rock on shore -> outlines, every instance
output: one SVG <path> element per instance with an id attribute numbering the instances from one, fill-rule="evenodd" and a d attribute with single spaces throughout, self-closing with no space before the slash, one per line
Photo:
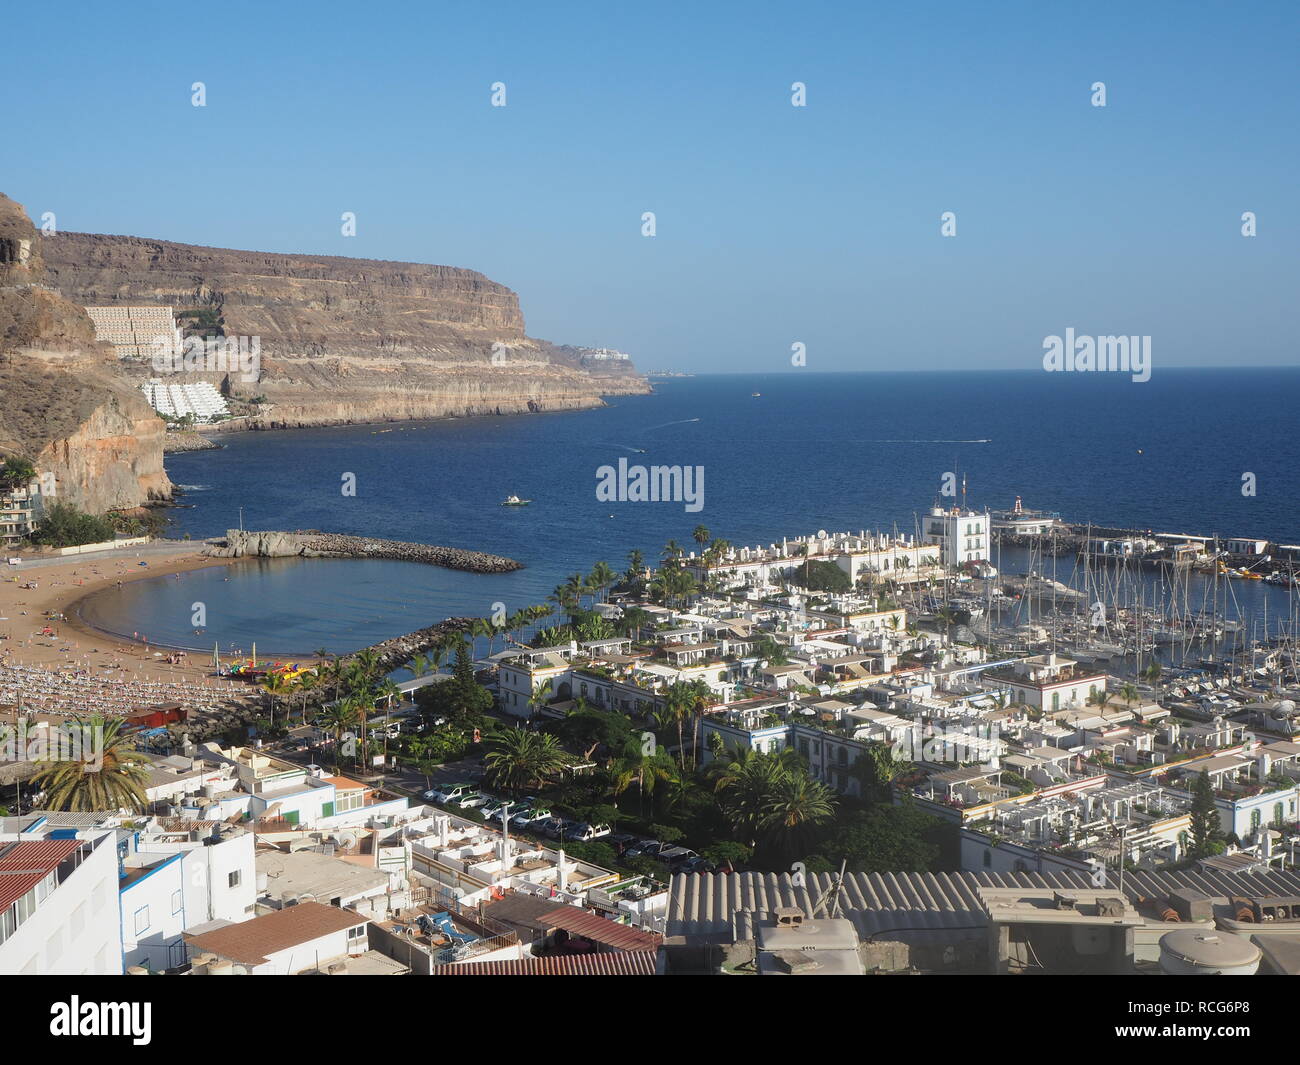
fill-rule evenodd
<path id="1" fill-rule="evenodd" d="M 435 545 L 427 545 L 314 531 L 289 532 L 228 530 L 226 537 L 209 541 L 204 554 L 218 558 L 269 557 L 368 558 L 415 562 L 480 573 L 505 573 L 523 568 L 522 564 L 512 559 L 485 553 Z"/>
<path id="2" fill-rule="evenodd" d="M 179 453 L 204 450 L 220 450 L 222 446 L 199 433 L 186 430 L 174 430 L 167 432 L 163 444 L 164 454 Z"/>

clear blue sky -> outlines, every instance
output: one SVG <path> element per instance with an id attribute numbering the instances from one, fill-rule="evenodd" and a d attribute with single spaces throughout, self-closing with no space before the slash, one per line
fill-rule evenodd
<path id="1" fill-rule="evenodd" d="M 753 371 L 789 369 L 790 344 L 806 343 L 809 370 L 1038 367 L 1048 333 L 1151 334 L 1156 367 L 1297 362 L 1300 213 L 1300 3 L 897 3 L 889 4 L 352 3 L 25 4 L 6 13 L 9 64 L 0 102 L 0 189 L 67 230 L 133 234 L 210 245 L 434 262 L 474 268 L 519 291 L 530 334 L 556 341 L 622 347 L 644 367 Z M 958 236 L 939 236 L 940 212 L 957 212 Z M 1240 215 L 1257 212 L 1259 237 L 1242 238 Z M 358 236 L 340 236 L 341 212 L 357 212 Z M 791 82 L 806 82 L 808 107 L 790 106 Z M 490 107 L 492 82 L 506 82 L 508 107 Z M 657 213 L 658 236 L 640 236 L 641 212 Z M 190 106 L 192 82 L 207 83 L 207 107 Z M 1107 107 L 1090 106 L 1092 82 L 1106 82 Z"/>

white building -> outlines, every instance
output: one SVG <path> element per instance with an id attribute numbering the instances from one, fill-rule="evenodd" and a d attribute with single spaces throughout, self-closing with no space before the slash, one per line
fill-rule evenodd
<path id="1" fill-rule="evenodd" d="M 196 973 L 215 974 L 290 975 L 328 970 L 332 963 L 344 962 L 348 957 L 364 954 L 368 950 L 367 917 L 351 910 L 315 902 L 304 902 L 237 924 L 227 925 L 186 937 L 190 955 L 196 961 Z"/>
<path id="2" fill-rule="evenodd" d="M 113 831 L 104 831 L 89 839 L 41 837 L 9 832 L 0 837 L 0 973 L 12 975 L 118 975 L 124 972 L 118 906 L 118 863 Z"/>
<path id="3" fill-rule="evenodd" d="M 1106 691 L 1107 675 L 1093 670 L 1079 669 L 1076 662 L 1053 653 L 1025 658 L 1008 667 L 988 670 L 983 675 L 985 680 L 1008 690 L 1013 701 L 1049 713 L 1070 709 L 1082 709 L 1100 693 Z"/>
<path id="4" fill-rule="evenodd" d="M 116 305 L 108 306 L 85 307 L 94 326 L 97 340 L 111 344 L 120 359 L 152 360 L 157 356 L 172 358 L 183 350 L 182 332 L 170 306 L 136 306 Z"/>
<path id="5" fill-rule="evenodd" d="M 987 561 L 990 556 L 990 517 L 987 512 L 981 513 L 958 507 L 947 509 L 936 505 L 923 520 L 923 542 L 942 548 L 942 562 L 949 566 L 960 566 L 970 562 Z"/>

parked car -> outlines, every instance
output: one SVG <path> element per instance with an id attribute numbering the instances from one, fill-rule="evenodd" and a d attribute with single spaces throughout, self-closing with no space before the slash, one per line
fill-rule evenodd
<path id="1" fill-rule="evenodd" d="M 699 856 L 695 851 L 679 846 L 669 846 L 660 849 L 655 856 L 658 860 L 666 862 L 671 866 Z"/>
<path id="2" fill-rule="evenodd" d="M 675 867 L 675 871 L 683 873 L 711 873 L 719 871 L 717 866 L 712 862 L 698 855 L 684 861 L 679 865 Z"/>
<path id="3" fill-rule="evenodd" d="M 662 847 L 667 845 L 661 841 L 652 839 L 640 839 L 625 851 L 625 857 L 654 857 Z"/>
<path id="4" fill-rule="evenodd" d="M 460 808 L 465 809 L 477 808 L 485 806 L 493 801 L 492 797 L 476 792 L 470 792 L 451 804 Z"/>
<path id="5" fill-rule="evenodd" d="M 567 834 L 567 838 L 584 842 L 610 835 L 612 830 L 608 824 L 577 823 L 571 833 Z"/>
<path id="6" fill-rule="evenodd" d="M 605 841 L 615 847 L 620 855 L 624 853 L 638 838 L 634 834 L 626 833 L 611 833 Z"/>
<path id="7" fill-rule="evenodd" d="M 552 816 L 551 811 L 543 806 L 526 808 L 512 815 L 511 820 L 512 827 L 519 829 L 527 828 L 533 831 L 540 831 L 543 823 L 550 820 Z"/>
<path id="8" fill-rule="evenodd" d="M 562 840 L 568 840 L 574 838 L 574 833 L 582 826 L 582 822 L 567 819 L 553 818 L 551 823 L 546 832 L 549 837 Z"/>
<path id="9" fill-rule="evenodd" d="M 560 829 L 564 823 L 562 818 L 552 816 L 536 819 L 528 826 L 530 831 L 540 835 L 544 835 L 553 838 L 558 838 Z"/>
<path id="10" fill-rule="evenodd" d="M 425 792 L 423 796 L 426 800 L 443 804 L 457 803 L 460 799 L 469 794 L 476 793 L 475 785 L 468 783 L 463 783 L 431 789 Z"/>

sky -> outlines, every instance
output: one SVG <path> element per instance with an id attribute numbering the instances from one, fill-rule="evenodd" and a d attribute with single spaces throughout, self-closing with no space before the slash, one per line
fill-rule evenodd
<path id="1" fill-rule="evenodd" d="M 1151 335 L 1154 366 L 1294 365 L 1300 325 L 1297 176 L 1300 171 L 1300 3 L 1056 3 L 355 3 L 104 4 L 43 2 L 6 13 L 11 60 L 0 100 L 0 189 L 63 230 L 126 234 L 225 247 L 439 263 L 475 269 L 519 292 L 530 336 L 631 352 L 641 369 L 792 372 L 792 344 L 805 346 L 803 371 L 1037 369 L 1047 335 Z M 955 213 L 956 236 L 941 235 L 942 213 Z M 356 214 L 356 235 L 341 234 L 343 212 Z M 1246 211 L 1255 213 L 1257 236 L 1241 235 Z M 203 82 L 207 105 L 192 106 L 193 83 Z M 505 84 L 505 107 L 492 106 L 493 83 Z M 792 106 L 793 83 L 804 83 L 806 106 Z M 643 213 L 654 212 L 655 236 L 643 236 Z M 1105 107 L 1094 106 L 1094 83 L 1105 83 Z"/>

